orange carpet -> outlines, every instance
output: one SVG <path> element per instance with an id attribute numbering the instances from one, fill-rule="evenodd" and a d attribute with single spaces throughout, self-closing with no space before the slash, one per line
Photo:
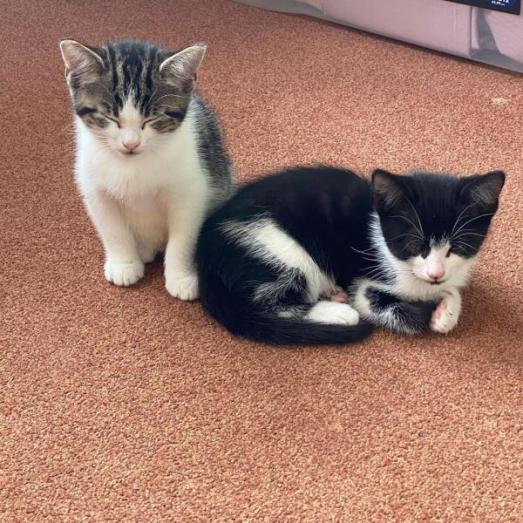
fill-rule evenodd
<path id="1" fill-rule="evenodd" d="M 308 18 L 262 11 L 223 0 L 88 2 L 1 0 L 0 35 L 0 157 L 0 267 L 0 521 L 203 521 L 380 521 L 523 522 L 523 398 L 522 265 L 523 77 L 444 56 Z M 210 46 L 199 79 L 201 89 L 219 111 L 239 177 L 244 180 L 280 166 L 315 161 L 336 163 L 367 174 L 376 166 L 399 171 L 421 168 L 462 174 L 504 168 L 508 175 L 499 212 L 467 293 L 461 326 L 452 335 L 406 338 L 381 332 L 353 347 L 276 349 L 234 339 L 204 314 L 198 303 L 178 303 L 165 293 L 160 265 L 149 267 L 145 280 L 131 290 L 112 287 L 102 277 L 102 251 L 76 192 L 72 175 L 73 153 L 71 115 L 58 46 L 59 37 L 74 37 L 90 44 L 126 35 L 174 46 L 205 40 Z"/>

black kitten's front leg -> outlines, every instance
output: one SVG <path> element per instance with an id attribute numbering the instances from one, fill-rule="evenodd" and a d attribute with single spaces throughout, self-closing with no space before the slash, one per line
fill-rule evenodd
<path id="1" fill-rule="evenodd" d="M 366 285 L 359 288 L 356 294 L 355 301 L 355 307 L 363 318 L 376 325 L 378 325 L 390 330 L 410 335 L 420 333 L 429 330 L 430 320 L 433 313 L 437 306 L 437 302 L 407 301 L 385 291 L 369 285 Z"/>

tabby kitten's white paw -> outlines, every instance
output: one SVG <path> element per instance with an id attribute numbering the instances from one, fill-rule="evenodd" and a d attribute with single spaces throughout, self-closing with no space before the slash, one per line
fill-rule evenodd
<path id="1" fill-rule="evenodd" d="M 144 264 L 140 259 L 125 263 L 119 263 L 108 260 L 105 264 L 104 269 L 105 278 L 110 282 L 118 286 L 128 286 L 132 285 L 141 279 L 144 274 Z"/>
<path id="2" fill-rule="evenodd" d="M 166 288 L 170 295 L 181 300 L 190 301 L 194 300 L 198 298 L 198 281 L 196 273 L 189 273 L 187 274 L 166 275 Z"/>

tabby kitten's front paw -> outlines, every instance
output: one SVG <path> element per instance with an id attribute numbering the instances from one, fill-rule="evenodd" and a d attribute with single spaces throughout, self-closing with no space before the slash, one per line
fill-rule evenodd
<path id="1" fill-rule="evenodd" d="M 190 301 L 198 298 L 198 281 L 196 273 L 177 274 L 172 275 L 166 275 L 166 288 L 170 295 L 181 300 Z"/>
<path id="2" fill-rule="evenodd" d="M 105 278 L 110 282 L 118 286 L 128 286 L 132 285 L 142 278 L 144 274 L 144 263 L 140 260 L 136 260 L 124 263 L 114 262 L 110 260 L 106 260 L 104 267 Z"/>
<path id="3" fill-rule="evenodd" d="M 458 322 L 461 311 L 461 298 L 458 291 L 449 291 L 438 305 L 432 314 L 430 325 L 432 331 L 444 334 L 448 333 L 455 328 Z"/>

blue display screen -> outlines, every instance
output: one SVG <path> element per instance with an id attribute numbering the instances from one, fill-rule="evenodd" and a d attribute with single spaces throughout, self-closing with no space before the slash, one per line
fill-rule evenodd
<path id="1" fill-rule="evenodd" d="M 446 0 L 456 3 L 464 4 L 482 8 L 505 12 L 515 14 L 521 14 L 521 0 Z"/>

